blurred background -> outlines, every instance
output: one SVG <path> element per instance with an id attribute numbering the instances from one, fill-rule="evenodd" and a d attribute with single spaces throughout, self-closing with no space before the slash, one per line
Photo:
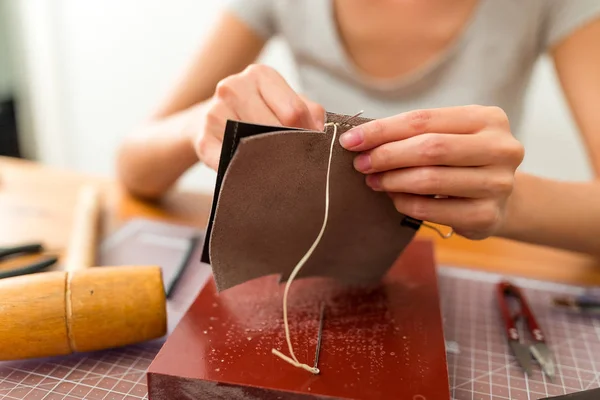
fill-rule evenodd
<path id="1" fill-rule="evenodd" d="M 113 176 L 115 150 L 122 137 L 150 113 L 167 91 L 203 40 L 222 2 L 215 0 L 144 0 L 105 0 L 101 1 L 65 0 L 0 0 L 0 154 L 31 159 L 48 165 L 104 176 Z M 522 169 L 539 175 L 566 180 L 590 179 L 592 175 L 578 132 L 568 111 L 549 60 L 541 59 L 537 67 L 527 100 L 527 111 L 520 139 L 526 148 L 526 157 Z M 298 87 L 288 51 L 283 43 L 275 39 L 267 47 L 259 60 L 278 69 L 294 87 Z M 211 192 L 215 174 L 204 167 L 197 167 L 189 172 L 179 184 L 187 189 Z"/>

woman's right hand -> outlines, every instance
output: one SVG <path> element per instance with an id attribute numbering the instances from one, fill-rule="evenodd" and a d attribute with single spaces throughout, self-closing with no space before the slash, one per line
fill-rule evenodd
<path id="1" fill-rule="evenodd" d="M 236 120 L 251 123 L 279 126 L 286 126 L 309 129 L 322 130 L 324 125 L 325 110 L 321 106 L 304 98 L 293 90 L 281 75 L 272 68 L 264 65 L 251 65 L 242 72 L 228 77 L 218 83 L 213 98 L 201 105 L 199 127 L 191 132 L 191 141 L 199 160 L 214 170 L 218 167 L 223 136 L 227 120 Z"/>

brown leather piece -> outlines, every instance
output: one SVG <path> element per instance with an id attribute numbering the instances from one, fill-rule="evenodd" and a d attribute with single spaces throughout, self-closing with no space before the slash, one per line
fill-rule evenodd
<path id="1" fill-rule="evenodd" d="M 326 174 L 333 127 L 328 127 L 326 132 L 299 130 L 273 131 L 240 139 L 224 175 L 216 203 L 209 246 L 210 259 L 217 287 L 221 291 L 255 278 L 278 273 L 284 281 L 315 240 L 322 226 L 325 209 Z M 338 140 L 340 134 L 348 130 L 350 126 L 340 126 L 335 139 L 330 181 L 330 209 L 326 230 L 317 248 L 298 274 L 298 278 L 312 276 L 325 276 L 335 278 L 347 284 L 367 284 L 379 281 L 411 240 L 419 226 L 403 226 L 404 215 L 398 213 L 389 197 L 384 193 L 374 191 L 366 185 L 364 175 L 353 168 L 353 159 L 357 154 L 342 148 Z M 328 121 L 340 122 L 348 116 L 328 114 Z M 352 119 L 352 124 L 365 123 L 367 119 Z"/>
<path id="2" fill-rule="evenodd" d="M 205 236 L 206 239 L 203 244 L 203 250 L 201 256 L 201 262 L 211 264 L 209 249 L 210 238 L 218 201 L 225 173 L 241 139 L 247 137 L 264 134 L 270 132 L 289 130 L 298 130 L 298 128 L 293 128 L 277 126 L 271 126 L 252 124 L 236 121 L 228 120 L 226 124 L 222 145 L 214 192 L 210 214 L 206 229 Z"/>
<path id="3" fill-rule="evenodd" d="M 282 317 L 282 298 L 284 289 L 274 276 L 256 279 L 218 294 L 213 279 L 209 279 L 194 302 L 147 370 L 149 400 L 210 399 L 245 400 L 305 400 L 312 399 L 377 400 L 396 399 L 419 400 L 445 400 L 450 398 L 446 355 L 432 242 L 413 240 L 380 282 L 371 286 L 352 288 L 330 279 L 308 278 L 293 282 L 289 295 L 290 332 L 296 354 L 300 361 L 312 365 L 315 357 L 321 305 L 325 306 L 318 366 L 321 374 L 315 375 L 290 365 L 271 353 L 272 347 L 288 355 Z"/>

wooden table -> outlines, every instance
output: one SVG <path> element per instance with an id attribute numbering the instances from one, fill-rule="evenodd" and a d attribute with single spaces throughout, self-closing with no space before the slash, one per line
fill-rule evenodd
<path id="1" fill-rule="evenodd" d="M 206 223 L 210 211 L 211 195 L 197 193 L 173 192 L 159 202 L 153 203 L 140 201 L 128 195 L 118 183 L 109 179 L 50 168 L 26 161 L 0 157 L 0 246 L 32 241 L 41 241 L 50 248 L 63 249 L 68 240 L 77 188 L 85 182 L 93 182 L 102 187 L 104 195 L 103 231 L 106 236 L 129 218 L 140 217 L 169 221 L 202 228 Z M 567 283 L 600 285 L 600 261 L 587 256 L 495 238 L 478 241 L 471 241 L 455 236 L 446 240 L 442 239 L 429 229 L 422 228 L 418 236 L 432 238 L 436 244 L 436 256 L 439 264 L 490 271 Z"/>

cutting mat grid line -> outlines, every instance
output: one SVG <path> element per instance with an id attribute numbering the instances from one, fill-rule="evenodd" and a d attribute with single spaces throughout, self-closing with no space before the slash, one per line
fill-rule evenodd
<path id="1" fill-rule="evenodd" d="M 548 340 L 555 357 L 557 375 L 552 383 L 546 379 L 537 366 L 532 377 L 526 377 L 510 352 L 496 304 L 494 283 L 503 277 L 486 273 L 472 273 L 452 268 L 439 268 L 440 294 L 446 339 L 459 344 L 459 354 L 448 353 L 449 382 L 453 400 L 532 400 L 600 387 L 600 319 L 562 312 L 549 308 L 551 296 L 560 292 L 573 294 L 581 292 L 581 288 L 519 279 L 514 282 L 523 287 L 530 304 Z M 0 363 L 0 399 L 66 400 L 75 399 L 110 400 L 147 400 L 146 371 L 163 342 L 157 341 L 119 349 L 40 360 L 31 360 Z"/>
<path id="2" fill-rule="evenodd" d="M 0 399 L 39 399 L 48 400 L 71 399 L 102 399 L 107 400 L 134 399 L 138 400 L 147 399 L 147 389 L 145 381 L 145 373 L 153 358 L 160 348 L 160 344 L 153 343 L 94 353 L 73 355 L 61 358 L 57 357 L 47 360 L 32 360 L 4 363 L 0 363 Z"/>
<path id="3" fill-rule="evenodd" d="M 592 348 L 589 343 L 589 339 L 586 333 L 587 332 L 582 332 L 584 339 L 582 341 L 586 348 L 586 350 L 590 359 L 594 359 Z M 598 376 L 598 368 L 597 368 L 595 363 L 592 363 L 592 367 L 593 371 L 595 377 L 585 389 L 590 389 L 594 382 L 597 382 Z M 595 326 L 594 322 L 597 322 L 594 320 L 592 321 L 592 325 L 594 328 L 594 334 L 595 332 Z M 593 335 L 596 336 L 597 339 L 597 335 Z"/>

